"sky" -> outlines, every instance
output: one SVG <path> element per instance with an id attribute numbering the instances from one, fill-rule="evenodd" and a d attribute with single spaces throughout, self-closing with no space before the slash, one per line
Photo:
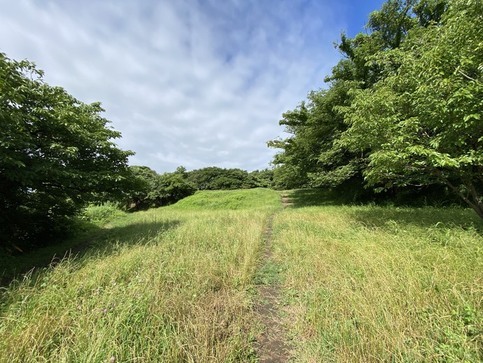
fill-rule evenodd
<path id="1" fill-rule="evenodd" d="M 45 72 L 44 80 L 51 85 L 60 86 L 76 98 L 87 103 L 99 101 L 106 111 L 103 116 L 111 121 L 110 126 L 123 134 L 115 141 L 120 148 L 136 152 L 129 160 L 130 165 L 146 165 L 160 173 L 174 171 L 179 165 L 191 170 L 211 166 L 252 171 L 268 168 L 277 150 L 267 148 L 266 141 L 286 136 L 278 123 L 283 113 L 296 107 L 310 91 L 326 87 L 323 81 L 341 56 L 334 46 L 343 31 L 351 37 L 362 31 L 370 13 L 380 8 L 384 0 L 101 0 L 0 0 L 0 50 L 13 60 L 29 59 Z"/>

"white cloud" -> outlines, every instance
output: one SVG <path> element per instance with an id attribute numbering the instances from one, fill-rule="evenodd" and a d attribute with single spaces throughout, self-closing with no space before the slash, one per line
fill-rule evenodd
<path id="1" fill-rule="evenodd" d="M 160 172 L 173 170 L 181 164 L 190 169 L 214 165 L 252 170 L 267 167 L 275 151 L 266 148 L 266 141 L 283 134 L 278 122 L 283 112 L 296 106 L 310 90 L 322 86 L 322 79 L 339 58 L 332 45 L 340 31 L 333 2 L 309 1 L 139 1 L 118 0 L 73 2 L 69 1 L 0 0 L 0 37 L 1 51 L 11 58 L 32 60 L 46 72 L 45 81 L 66 88 L 68 92 L 85 102 L 101 101 L 114 128 L 122 132 L 123 136 L 118 142 L 121 147 L 135 151 L 131 164 L 146 165 Z"/>

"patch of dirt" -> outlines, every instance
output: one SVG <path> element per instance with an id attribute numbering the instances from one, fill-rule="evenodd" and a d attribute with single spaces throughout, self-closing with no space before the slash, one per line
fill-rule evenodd
<path id="1" fill-rule="evenodd" d="M 282 194 L 281 199 L 283 207 L 285 208 L 293 206 L 294 203 L 293 202 L 292 198 L 291 198 L 287 195 L 286 194 Z"/>
<path id="2" fill-rule="evenodd" d="M 255 312 L 259 321 L 263 325 L 263 330 L 259 337 L 257 337 L 256 350 L 260 363 L 275 363 L 288 362 L 290 357 L 290 347 L 287 340 L 287 335 L 281 319 L 281 289 L 278 283 L 274 282 L 268 284 L 262 284 L 258 286 L 258 300 L 255 306 Z M 272 227 L 274 215 L 269 218 L 264 234 L 265 248 L 262 260 L 259 265 L 263 266 L 272 260 Z"/>

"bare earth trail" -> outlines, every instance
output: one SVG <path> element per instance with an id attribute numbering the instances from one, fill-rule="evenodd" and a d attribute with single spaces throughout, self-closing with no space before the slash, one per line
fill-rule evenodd
<path id="1" fill-rule="evenodd" d="M 255 311 L 264 330 L 257 339 L 256 349 L 260 363 L 275 363 L 288 362 L 290 358 L 290 349 L 285 328 L 282 323 L 281 312 L 281 288 L 277 280 L 269 277 L 268 279 L 258 285 L 258 300 L 255 306 Z M 274 266 L 272 248 L 272 232 L 274 213 L 269 218 L 266 225 L 264 233 L 264 250 L 260 266 L 262 270 L 270 269 L 270 266 Z M 285 209 L 291 205 L 289 198 L 284 195 L 282 197 L 282 203 Z M 271 273 L 267 271 L 264 273 Z"/>

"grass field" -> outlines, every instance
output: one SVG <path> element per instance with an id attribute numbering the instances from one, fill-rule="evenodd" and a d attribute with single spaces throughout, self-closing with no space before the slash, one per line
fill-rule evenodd
<path id="1" fill-rule="evenodd" d="M 248 192 L 233 192 L 229 195 L 219 195 L 217 206 L 208 210 L 180 205 L 127 215 L 110 223 L 92 253 L 79 260 L 68 260 L 32 278 L 13 285 L 2 293 L 0 329 L 0 362 L 107 362 L 113 357 L 118 362 L 227 362 L 253 360 L 252 341 L 258 327 L 253 324 L 251 305 L 253 292 L 251 288 L 262 240 L 263 226 L 268 215 L 280 207 L 278 193 L 266 190 L 253 190 Z M 249 208 L 253 200 L 263 201 L 261 208 Z M 200 194 L 191 198 L 194 204 L 204 196 Z M 237 210 L 233 210 L 233 199 L 237 200 Z M 206 198 L 212 199 L 211 193 L 206 193 Z"/>
<path id="2" fill-rule="evenodd" d="M 287 319 L 293 327 L 292 334 L 295 346 L 294 361 L 299 362 L 479 362 L 483 360 L 483 300 L 483 241 L 480 222 L 471 212 L 457 209 L 375 207 L 371 206 L 326 206 L 288 209 L 277 215 L 275 222 L 275 256 L 283 272 Z"/>
<path id="3" fill-rule="evenodd" d="M 457 208 L 407 208 L 336 205 L 318 196 L 319 205 L 311 198 L 299 198 L 293 193 L 295 205 L 282 210 L 279 192 L 257 189 L 241 191 L 200 192 L 172 206 L 141 212 L 103 217 L 104 211 L 99 212 L 99 224 L 110 220 L 103 228 L 92 232 L 82 257 L 69 259 L 16 282 L 0 292 L 0 362 L 218 362 L 257 362 L 253 341 L 260 329 L 253 310 L 257 280 L 276 281 L 281 284 L 284 308 L 284 318 L 294 350 L 291 358 L 296 362 L 480 362 L 483 358 L 483 225 L 470 211 Z M 274 214 L 272 240 L 274 263 L 265 271 L 260 271 L 264 232 L 268 218 Z"/>

